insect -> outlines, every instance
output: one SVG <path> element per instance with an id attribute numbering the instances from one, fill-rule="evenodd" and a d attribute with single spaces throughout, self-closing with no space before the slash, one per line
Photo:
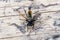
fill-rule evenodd
<path id="1" fill-rule="evenodd" d="M 35 26 L 35 22 L 37 19 L 41 14 L 40 13 L 38 14 L 34 14 L 36 15 L 32 16 L 32 12 L 31 7 L 28 7 L 28 12 L 27 14 L 25 10 L 24 10 L 26 14 L 26 18 L 23 14 L 19 14 L 24 17 L 27 24 L 27 33 L 29 30 L 29 33 L 32 29 L 34 31 Z"/>

